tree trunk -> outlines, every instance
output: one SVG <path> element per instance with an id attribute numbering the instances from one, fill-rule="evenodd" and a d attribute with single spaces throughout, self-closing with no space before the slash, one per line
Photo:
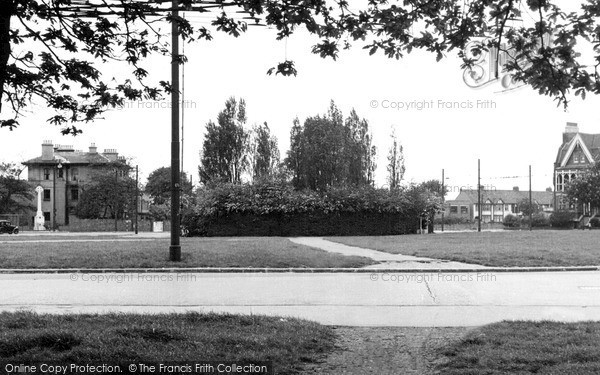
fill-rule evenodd
<path id="1" fill-rule="evenodd" d="M 428 234 L 430 234 L 434 233 L 434 220 L 435 214 L 433 214 L 429 216 Z"/>
<path id="2" fill-rule="evenodd" d="M 10 21 L 14 11 L 14 7 L 13 0 L 2 0 L 0 3 L 0 112 L 1 114 L 3 94 L 5 90 L 4 88 L 7 77 L 7 65 L 11 50 L 10 41 Z"/>

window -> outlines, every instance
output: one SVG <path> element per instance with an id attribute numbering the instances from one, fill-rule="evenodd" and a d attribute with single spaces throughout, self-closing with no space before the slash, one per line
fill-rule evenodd
<path id="1" fill-rule="evenodd" d="M 50 169 L 48 168 L 44 168 L 43 172 L 44 176 L 44 180 L 49 180 L 50 178 Z"/>
<path id="2" fill-rule="evenodd" d="M 50 212 L 45 212 L 43 213 L 45 221 L 50 221 L 51 217 L 50 216 Z"/>
<path id="3" fill-rule="evenodd" d="M 501 215 L 495 215 L 494 217 L 494 221 L 497 222 L 502 222 L 503 220 L 503 216 Z"/>
<path id="4" fill-rule="evenodd" d="M 50 201 L 51 199 L 51 190 L 49 189 L 44 189 L 43 194 L 43 200 L 46 201 Z"/>
<path id="5" fill-rule="evenodd" d="M 458 213 L 458 206 L 454 205 L 450 206 L 450 213 Z"/>
<path id="6" fill-rule="evenodd" d="M 468 206 L 462 206 L 460 207 L 461 213 L 462 214 L 468 214 Z"/>
<path id="7" fill-rule="evenodd" d="M 78 181 L 78 177 L 79 173 L 78 168 L 77 169 L 76 167 L 71 169 L 71 177 L 72 181 Z"/>
<path id="8" fill-rule="evenodd" d="M 59 178 L 63 178 L 63 174 L 64 174 L 63 168 L 59 168 L 58 171 L 58 176 Z"/>
<path id="9" fill-rule="evenodd" d="M 79 196 L 79 192 L 78 188 L 72 188 L 71 191 L 71 200 L 76 201 L 78 200 Z"/>

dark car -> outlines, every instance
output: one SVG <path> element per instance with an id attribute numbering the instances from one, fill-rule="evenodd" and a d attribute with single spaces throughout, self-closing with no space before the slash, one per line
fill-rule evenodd
<path id="1" fill-rule="evenodd" d="M 10 221 L 4 220 L 0 220 L 0 234 L 6 233 L 11 234 L 18 234 L 19 232 L 18 226 L 16 226 L 12 225 Z"/>

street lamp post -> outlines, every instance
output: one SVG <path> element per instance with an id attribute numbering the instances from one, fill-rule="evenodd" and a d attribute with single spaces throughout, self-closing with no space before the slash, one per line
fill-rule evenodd
<path id="1" fill-rule="evenodd" d="M 58 160 L 58 162 L 53 169 L 53 200 L 52 198 L 53 206 L 53 218 L 52 225 L 53 231 L 56 231 L 57 226 L 56 223 L 57 212 L 56 203 L 56 186 L 57 170 L 61 170 L 62 166 L 62 164 L 60 160 Z"/>
<path id="2" fill-rule="evenodd" d="M 70 161 L 66 160 L 65 162 L 65 166 L 64 175 L 63 177 L 65 181 L 65 205 L 64 214 L 65 216 L 64 225 L 67 226 L 70 224 L 69 211 L 69 196 L 68 198 L 69 190 L 69 176 L 70 164 L 69 166 Z"/>
<path id="3" fill-rule="evenodd" d="M 113 203 L 114 207 L 113 211 L 114 217 L 114 231 L 117 232 L 118 230 L 118 194 L 115 194 L 114 200 Z M 117 166 L 115 166 L 115 190 L 116 188 L 118 192 L 119 191 L 118 186 L 118 174 L 119 170 Z"/>

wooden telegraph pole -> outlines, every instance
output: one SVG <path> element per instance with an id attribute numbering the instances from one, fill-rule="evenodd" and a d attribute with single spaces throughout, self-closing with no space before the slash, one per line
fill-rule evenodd
<path id="1" fill-rule="evenodd" d="M 442 215 L 441 226 L 441 230 L 443 233 L 444 229 L 444 221 L 445 209 L 444 205 L 445 201 L 445 192 L 444 194 L 445 186 L 445 178 L 444 174 L 445 172 L 443 168 L 442 170 L 442 182 L 441 186 L 442 202 L 442 212 L 441 217 Z"/>
<path id="2" fill-rule="evenodd" d="M 531 165 L 529 165 L 529 212 L 529 230 L 532 231 L 532 208 L 533 210 L 532 201 L 532 186 L 531 169 Z"/>
<path id="3" fill-rule="evenodd" d="M 480 181 L 481 183 L 480 176 L 480 159 L 478 159 L 478 185 L 477 183 L 478 189 L 478 232 L 481 232 L 481 222 L 482 216 L 481 197 L 481 186 Z"/>
<path id="4" fill-rule="evenodd" d="M 135 230 L 135 234 L 138 234 L 138 217 L 139 197 L 139 182 L 138 165 L 136 165 L 136 179 L 135 200 Z"/>
<path id="5" fill-rule="evenodd" d="M 181 261 L 180 233 L 180 219 L 179 215 L 180 207 L 180 161 L 179 118 L 180 114 L 179 109 L 180 84 L 179 79 L 179 37 L 178 18 L 179 20 L 178 0 L 172 0 L 172 67 L 171 108 L 172 108 L 171 119 L 172 134 L 171 145 L 171 239 L 169 251 L 169 257 L 170 261 Z"/>

